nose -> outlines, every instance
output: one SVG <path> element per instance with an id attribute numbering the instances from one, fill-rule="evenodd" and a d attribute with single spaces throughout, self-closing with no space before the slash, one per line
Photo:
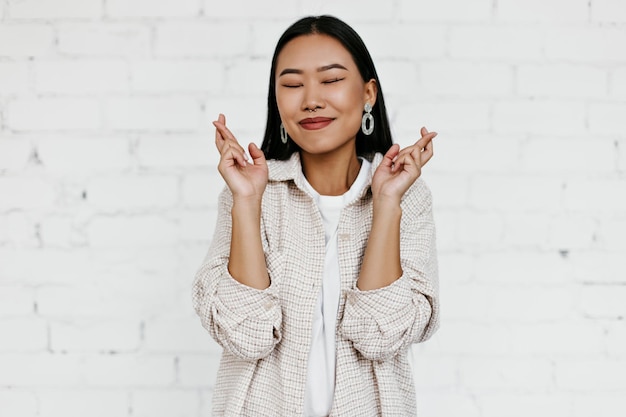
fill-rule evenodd
<path id="1" fill-rule="evenodd" d="M 303 111 L 310 112 L 325 107 L 325 101 L 321 89 L 316 85 L 309 85 L 304 87 L 304 94 L 302 103 L 301 108 Z"/>

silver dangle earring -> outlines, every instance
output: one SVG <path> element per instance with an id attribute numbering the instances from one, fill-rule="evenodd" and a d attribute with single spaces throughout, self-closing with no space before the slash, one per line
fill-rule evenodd
<path id="1" fill-rule="evenodd" d="M 374 128 L 374 118 L 371 113 L 372 108 L 369 102 L 366 102 L 364 108 L 365 113 L 363 115 L 362 120 L 361 129 L 364 135 L 372 135 Z"/>
<path id="2" fill-rule="evenodd" d="M 282 123 L 283 122 L 281 122 L 279 130 L 280 130 L 280 134 L 281 140 L 283 144 L 287 144 L 288 140 L 288 135 Z"/>

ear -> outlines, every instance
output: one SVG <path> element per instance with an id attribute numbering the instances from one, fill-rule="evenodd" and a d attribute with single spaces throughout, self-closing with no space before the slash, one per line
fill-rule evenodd
<path id="1" fill-rule="evenodd" d="M 364 84 L 364 101 L 370 103 L 371 106 L 374 107 L 377 98 L 378 88 L 376 80 L 372 78 Z"/>

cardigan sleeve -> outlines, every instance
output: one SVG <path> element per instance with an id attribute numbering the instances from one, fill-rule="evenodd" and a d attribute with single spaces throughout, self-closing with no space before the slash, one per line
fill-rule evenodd
<path id="1" fill-rule="evenodd" d="M 375 290 L 361 291 L 356 288 L 347 291 L 347 298 L 341 325 L 341 334 L 353 343 L 354 347 L 365 357 L 371 360 L 384 360 L 392 357 L 413 343 L 425 341 L 435 332 L 439 324 L 438 276 L 435 231 L 432 210 L 432 199 L 430 191 L 422 180 L 418 179 L 405 195 L 402 204 L 402 214 L 400 234 L 400 249 L 402 276 L 390 285 Z"/>
<path id="2" fill-rule="evenodd" d="M 220 195 L 219 200 L 217 224 L 212 242 L 205 258 L 195 276 L 192 299 L 194 308 L 201 320 L 203 326 L 223 349 L 242 359 L 254 361 L 268 356 L 281 338 L 282 315 L 276 287 L 271 277 L 277 273 L 279 261 L 266 251 L 266 262 L 271 282 L 269 289 L 261 290 L 244 285 L 233 278 L 228 271 L 232 225 L 231 216 L 232 196 L 227 186 Z"/>

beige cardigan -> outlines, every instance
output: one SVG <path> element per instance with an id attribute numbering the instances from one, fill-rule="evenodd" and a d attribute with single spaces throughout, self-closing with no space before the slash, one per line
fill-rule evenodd
<path id="1" fill-rule="evenodd" d="M 325 252 L 324 230 L 319 212 L 312 198 L 306 191 L 298 153 L 294 153 L 288 161 L 269 161 L 269 181 L 263 196 L 261 222 L 263 244 L 271 285 L 267 290 L 257 290 L 239 283 L 230 276 L 227 267 L 230 247 L 232 195 L 227 188 L 220 194 L 217 225 L 210 249 L 196 276 L 193 288 L 193 303 L 203 325 L 224 349 L 213 397 L 213 414 L 217 416 L 301 416 L 303 411 L 308 352 L 310 346 L 313 311 L 321 286 Z M 424 182 L 419 178 L 403 197 L 401 227 L 401 261 L 403 275 L 391 285 L 377 290 L 361 291 L 355 287 L 372 222 L 372 201 L 369 187 L 342 211 L 338 231 L 338 245 L 342 293 L 337 320 L 336 371 L 336 387 L 331 416 L 409 416 L 417 414 L 412 374 L 406 355 L 410 344 L 427 340 L 438 327 L 439 319 L 437 260 L 431 194 Z M 377 153 L 373 161 L 368 183 L 383 157 Z"/>

